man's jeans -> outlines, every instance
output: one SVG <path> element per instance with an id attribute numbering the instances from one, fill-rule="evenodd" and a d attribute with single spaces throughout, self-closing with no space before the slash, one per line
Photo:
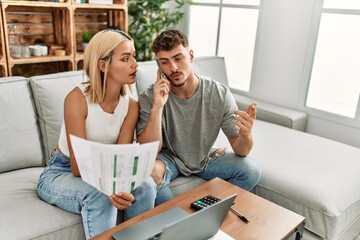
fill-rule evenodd
<path id="1" fill-rule="evenodd" d="M 75 177 L 72 173 L 70 167 L 70 162 L 69 157 L 54 149 L 53 155 L 43 173 L 41 174 L 37 189 L 38 196 L 46 202 L 57 206 L 63 209 L 73 213 L 81 214 L 83 221 L 84 228 L 87 239 L 99 234 L 115 226 L 117 217 L 117 209 L 111 203 L 108 196 L 85 182 L 79 177 Z M 154 207 L 158 188 L 152 177 L 148 177 L 145 182 L 136 188 L 132 193 L 136 199 L 130 207 L 123 211 L 123 216 L 125 221 Z M 161 198 L 161 194 L 156 200 L 159 204 L 170 199 Z"/>
<path id="2" fill-rule="evenodd" d="M 260 179 L 261 171 L 259 167 L 255 161 L 249 157 L 238 157 L 235 153 L 231 152 L 226 152 L 222 155 L 217 155 L 213 158 L 210 159 L 207 165 L 203 171 L 198 173 L 193 174 L 206 180 L 210 180 L 216 177 L 218 177 L 231 183 L 245 190 L 250 191 L 256 186 Z M 158 158 L 164 161 L 167 167 L 161 192 L 163 197 L 168 197 L 172 196 L 171 190 L 168 186 L 169 182 L 173 180 L 178 177 L 180 173 L 175 163 L 166 155 L 159 153 Z M 210 155 L 216 150 L 218 149 L 213 149 Z"/>

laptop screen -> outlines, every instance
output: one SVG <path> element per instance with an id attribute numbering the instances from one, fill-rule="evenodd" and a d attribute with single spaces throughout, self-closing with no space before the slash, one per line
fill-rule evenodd
<path id="1" fill-rule="evenodd" d="M 236 193 L 206 208 L 189 215 L 186 211 L 179 207 L 176 207 L 155 216 L 132 226 L 114 233 L 113 236 L 116 240 L 143 240 L 148 239 L 161 232 L 161 234 L 157 239 L 166 240 L 183 240 L 196 239 L 203 240 L 210 238 L 216 234 L 220 228 L 228 212 L 236 197 Z"/>

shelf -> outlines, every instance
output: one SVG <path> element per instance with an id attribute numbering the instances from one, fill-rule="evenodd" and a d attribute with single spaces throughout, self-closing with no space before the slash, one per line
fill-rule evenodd
<path id="1" fill-rule="evenodd" d="M 127 7 L 125 5 L 121 5 L 111 4 L 113 5 L 107 4 L 102 4 L 104 5 L 96 4 L 77 4 L 73 5 L 74 8 L 78 8 L 93 9 L 118 9 L 127 10 Z"/>
<path id="2" fill-rule="evenodd" d="M 118 27 L 127 33 L 128 25 L 127 0 L 113 0 L 113 4 L 100 4 L 76 3 L 76 0 L 59 0 L 59 2 L 54 2 L 31 0 L 26 1 L 6 0 L 0 0 L 1 8 L 0 29 L 1 27 L 0 37 L 1 41 L 0 50 L 0 65 L 4 70 L 0 69 L 0 74 L 8 76 L 20 75 L 18 76 L 40 75 L 55 71 L 66 71 L 82 69 L 83 61 L 82 32 L 86 30 L 94 34 L 99 31 L 111 27 Z M 10 54 L 8 26 L 16 26 L 15 34 L 18 38 L 21 45 L 33 45 L 38 44 L 48 46 L 49 55 L 37 57 L 23 58 L 14 58 Z M 61 46 L 65 51 L 65 56 L 56 56 L 50 50 L 50 48 Z"/>
<path id="3" fill-rule="evenodd" d="M 77 3 L 76 0 L 72 0 L 72 4 L 75 5 L 83 5 L 92 6 L 90 5 L 98 6 L 96 5 L 103 6 L 120 5 L 127 5 L 127 0 L 113 0 L 112 3 L 113 4 L 89 4 L 89 0 L 86 0 L 86 3 Z M 104 2 L 101 0 L 100 0 L 100 1 Z"/>
<path id="4" fill-rule="evenodd" d="M 39 7 L 27 6 L 26 8 L 22 6 L 4 5 L 2 7 L 2 11 L 5 27 L 12 25 L 16 26 L 16 35 L 19 39 L 21 45 L 27 45 L 40 44 L 49 46 L 54 45 L 60 45 L 64 47 L 67 56 L 73 56 L 72 31 L 70 20 L 71 19 L 70 10 L 68 7 Z M 13 57 L 7 54 L 8 61 L 14 61 Z M 7 46 L 9 46 L 8 34 L 5 34 Z"/>
<path id="5" fill-rule="evenodd" d="M 75 59 L 75 70 L 82 70 L 83 68 L 83 63 L 84 65 L 83 59 Z"/>
<path id="6" fill-rule="evenodd" d="M 0 63 L 0 77 L 3 77 L 8 76 L 7 67 L 7 63 Z"/>
<path id="7" fill-rule="evenodd" d="M 3 27 L 1 27 L 0 32 L 0 63 L 6 63 L 6 53 L 4 37 L 4 31 Z M 2 14 L 0 11 L 0 26 L 3 26 L 2 18 Z"/>
<path id="8" fill-rule="evenodd" d="M 127 23 L 127 11 L 123 7 L 113 8 L 104 8 L 106 7 L 98 8 L 83 8 L 83 5 L 87 4 L 78 4 L 79 6 L 74 9 L 74 20 L 75 42 L 75 47 L 74 51 L 76 55 L 75 58 L 81 58 L 84 50 L 82 46 L 82 35 L 81 37 L 83 31 L 89 31 L 94 34 L 99 31 L 107 28 L 111 26 L 114 27 L 118 27 L 124 31 L 127 31 L 128 28 Z"/>
<path id="9" fill-rule="evenodd" d="M 67 61 L 62 61 L 58 60 L 60 61 L 48 62 L 36 62 L 32 63 L 22 64 L 9 63 L 8 66 L 9 66 L 8 73 L 9 76 L 18 76 L 31 77 L 31 76 L 40 75 L 37 73 L 41 72 L 41 75 L 62 72 L 69 71 L 74 69 L 74 67 L 73 60 Z"/>
<path id="10" fill-rule="evenodd" d="M 22 6 L 26 6 L 43 7 L 66 7 L 70 5 L 70 0 L 64 0 L 64 2 L 56 2 L 38 1 L 25 1 L 7 0 L 1 0 L 2 5 Z"/>
<path id="11" fill-rule="evenodd" d="M 66 61 L 70 61 L 74 58 L 71 56 L 58 56 L 46 55 L 48 56 L 43 56 L 26 58 L 14 59 L 10 61 L 9 62 L 9 63 L 14 64 L 28 64 L 42 62 L 49 62 Z"/>
<path id="12" fill-rule="evenodd" d="M 71 7 L 69 3 L 49 3 L 48 5 L 40 6 L 38 1 L 36 6 L 33 2 L 25 1 L 27 2 L 6 2 L 6 4 L 2 3 L 3 24 L 6 32 L 5 37 L 7 57 L 9 66 L 8 69 L 8 73 L 11 77 L 15 73 L 23 73 L 20 71 L 13 71 L 12 67 L 17 66 L 15 69 L 19 68 L 19 65 L 24 64 L 29 68 L 29 64 L 44 63 L 73 60 L 74 53 L 73 52 L 72 30 L 71 23 Z M 65 51 L 65 56 L 57 56 L 49 55 L 40 57 L 22 58 L 15 58 L 10 55 L 9 40 L 9 34 L 7 34 L 7 26 L 16 26 L 15 34 L 18 38 L 21 45 L 31 45 L 38 44 L 48 46 L 58 45 L 63 47 Z M 37 75 L 46 73 L 46 71 L 41 71 Z M 66 70 L 72 70 L 72 67 Z"/>
<path id="13" fill-rule="evenodd" d="M 25 6 L 39 6 L 48 7 L 57 6 L 74 5 L 78 6 L 81 5 L 86 7 L 95 8 L 101 8 L 105 7 L 109 8 L 116 8 L 119 6 L 117 5 L 122 5 L 126 6 L 128 1 L 124 0 L 113 0 L 113 4 L 88 4 L 89 0 L 87 0 L 87 3 L 77 3 L 76 0 L 59 0 L 59 2 L 51 2 L 47 1 L 31 0 L 26 1 L 16 0 L 0 0 L 0 3 L 12 5 Z"/>

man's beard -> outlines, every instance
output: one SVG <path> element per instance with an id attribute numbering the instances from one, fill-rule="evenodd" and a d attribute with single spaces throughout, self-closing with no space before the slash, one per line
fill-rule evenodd
<path id="1" fill-rule="evenodd" d="M 185 86 L 186 80 L 183 81 L 177 84 L 173 84 L 175 83 L 171 81 L 173 87 L 182 87 L 184 84 Z"/>
<path id="2" fill-rule="evenodd" d="M 177 87 L 182 87 L 187 81 L 187 77 L 186 79 L 182 81 L 176 81 L 178 80 L 171 81 L 173 80 L 170 81 L 172 86 Z"/>

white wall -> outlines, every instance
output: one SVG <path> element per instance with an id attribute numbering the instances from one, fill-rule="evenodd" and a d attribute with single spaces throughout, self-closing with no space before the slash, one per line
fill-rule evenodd
<path id="1" fill-rule="evenodd" d="M 255 54 L 254 73 L 250 96 L 294 109 L 302 110 L 304 95 L 306 91 L 304 81 L 307 81 L 310 61 L 313 56 L 309 56 L 309 45 L 316 36 L 316 26 L 321 4 L 321 0 L 262 0 L 262 4 L 260 14 L 257 50 Z M 309 115 L 307 126 L 307 132 L 339 141 L 360 148 L 360 129 L 329 121 Z"/>

